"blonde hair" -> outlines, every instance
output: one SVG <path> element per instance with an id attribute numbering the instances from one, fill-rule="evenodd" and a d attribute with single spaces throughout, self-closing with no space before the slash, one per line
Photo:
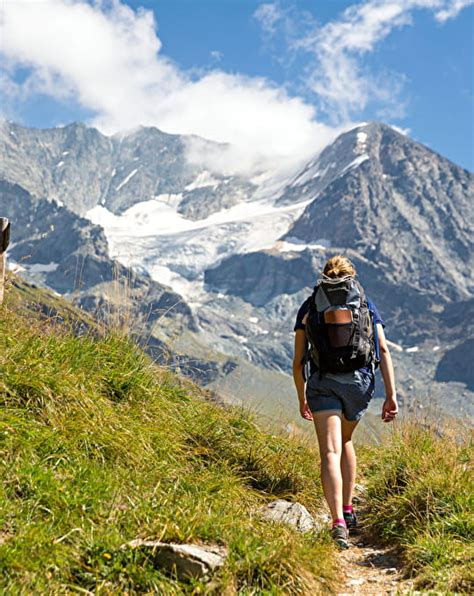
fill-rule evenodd
<path id="1" fill-rule="evenodd" d="M 356 276 L 356 270 L 353 264 L 348 258 L 341 255 L 336 255 L 330 258 L 329 258 L 324 267 L 323 272 L 324 275 L 331 278 L 336 278 L 348 276 Z"/>

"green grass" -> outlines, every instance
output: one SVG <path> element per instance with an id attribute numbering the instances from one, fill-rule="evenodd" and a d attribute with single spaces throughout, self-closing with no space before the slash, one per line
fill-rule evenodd
<path id="1" fill-rule="evenodd" d="M 315 594 L 336 589 L 339 572 L 334 550 L 326 536 L 302 536 L 290 527 L 270 524 L 259 517 L 257 509 L 275 497 L 300 501 L 314 513 L 322 506 L 317 451 L 302 438 L 289 438 L 260 429 L 251 413 L 243 409 L 218 406 L 208 399 L 206 392 L 153 363 L 135 344 L 119 334 L 108 333 L 90 317 L 50 294 L 18 282 L 8 291 L 7 302 L 0 310 L 0 594 L 58 593 L 265 594 Z M 415 587 L 446 593 L 474 593 L 472 574 L 473 553 L 471 449 L 466 434 L 406 423 L 381 445 L 359 447 L 361 466 L 367 487 L 367 523 L 377 539 L 399 549 L 409 575 L 415 577 Z M 226 564 L 208 583 L 181 582 L 157 569 L 142 552 L 119 548 L 136 537 L 178 542 L 225 544 L 229 552 Z"/>
<path id="2" fill-rule="evenodd" d="M 8 303 L 0 309 L 0 476 L 0 593 L 123 593 L 308 594 L 332 589 L 337 572 L 333 548 L 324 536 L 303 536 L 287 526 L 269 524 L 255 512 L 268 501 L 277 497 L 300 501 L 313 511 L 320 507 L 321 494 L 316 452 L 303 442 L 259 430 L 251 414 L 242 409 L 220 407 L 207 400 L 205 392 L 153 364 L 145 354 L 123 336 L 99 334 L 87 320 L 78 337 L 76 321 L 84 316 L 67 306 L 62 314 L 60 302 L 32 309 L 30 304 L 44 301 L 43 294 L 23 287 L 9 291 Z M 156 569 L 142 553 L 120 549 L 121 544 L 138 537 L 180 542 L 216 542 L 227 546 L 229 553 L 225 567 L 208 583 L 180 582 Z"/>
<path id="3" fill-rule="evenodd" d="M 365 470 L 367 486 L 368 523 L 372 531 L 387 543 L 400 548 L 406 567 L 407 573 L 416 576 L 415 588 L 452 592 L 474 593 L 474 549 L 473 545 L 474 531 L 473 505 L 474 491 L 472 471 L 472 449 L 466 430 L 431 427 L 413 421 L 404 423 L 383 446 L 368 449 L 364 454 Z"/>

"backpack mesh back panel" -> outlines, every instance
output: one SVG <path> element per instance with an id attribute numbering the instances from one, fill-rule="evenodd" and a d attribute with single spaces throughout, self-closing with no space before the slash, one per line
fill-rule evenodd
<path id="1" fill-rule="evenodd" d="M 320 375 L 326 372 L 350 372 L 367 366 L 372 362 L 374 354 L 374 333 L 372 320 L 363 288 L 352 276 L 344 278 L 332 279 L 327 278 L 320 280 L 314 290 L 310 303 L 306 331 L 310 345 L 312 358 L 319 369 Z"/>

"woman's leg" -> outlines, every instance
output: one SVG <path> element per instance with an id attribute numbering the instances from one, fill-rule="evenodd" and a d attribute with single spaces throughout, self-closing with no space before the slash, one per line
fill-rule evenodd
<path id="1" fill-rule="evenodd" d="M 343 496 L 342 492 L 343 484 L 341 470 L 341 458 L 342 442 L 341 425 L 342 415 L 340 411 L 332 410 L 324 410 L 326 411 L 313 412 L 313 418 L 316 430 L 319 446 L 321 465 L 321 478 L 324 494 L 330 510 L 333 520 L 339 519 L 343 519 Z"/>
<path id="2" fill-rule="evenodd" d="M 344 416 L 341 419 L 342 442 L 341 465 L 341 470 L 343 486 L 342 490 L 343 496 L 343 505 L 347 506 L 352 504 L 352 500 L 356 474 L 356 457 L 352 439 L 352 434 L 358 423 L 358 421 L 347 421 Z"/>

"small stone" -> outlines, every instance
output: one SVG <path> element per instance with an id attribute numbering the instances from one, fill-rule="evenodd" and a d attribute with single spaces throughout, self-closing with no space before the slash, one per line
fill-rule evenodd
<path id="1" fill-rule="evenodd" d="M 375 583 L 380 581 L 381 580 L 377 577 L 370 577 L 366 579 L 368 580 L 366 581 L 372 582 L 370 583 Z"/>
<path id="2" fill-rule="evenodd" d="M 373 558 L 373 563 L 377 565 L 382 567 L 386 565 L 390 565 L 390 564 L 393 560 L 390 556 L 386 556 L 388 555 L 381 553 L 377 553 Z"/>
<path id="3" fill-rule="evenodd" d="M 346 585 L 351 586 L 357 586 L 361 585 L 365 583 L 365 581 L 363 578 L 359 578 L 357 579 L 352 579 L 347 582 L 346 581 Z"/>
<path id="4" fill-rule="evenodd" d="M 379 552 L 372 549 L 365 549 L 364 548 L 363 553 L 366 558 L 370 558 L 373 561 L 377 561 L 377 563 L 379 562 L 379 558 L 384 555 Z"/>
<path id="5" fill-rule="evenodd" d="M 297 502 L 291 502 L 282 499 L 271 502 L 260 510 L 263 517 L 268 520 L 273 522 L 290 524 L 303 533 L 311 531 L 318 531 L 327 525 L 327 520 L 325 514 L 320 514 L 321 518 L 317 523 L 305 507 Z"/>
<path id="6" fill-rule="evenodd" d="M 167 571 L 176 573 L 178 577 L 184 579 L 193 578 L 197 579 L 204 578 L 223 565 L 228 551 L 223 547 L 216 545 L 177 544 L 146 540 L 137 539 L 123 545 L 121 548 L 137 548 L 149 553 L 156 566 Z"/>

